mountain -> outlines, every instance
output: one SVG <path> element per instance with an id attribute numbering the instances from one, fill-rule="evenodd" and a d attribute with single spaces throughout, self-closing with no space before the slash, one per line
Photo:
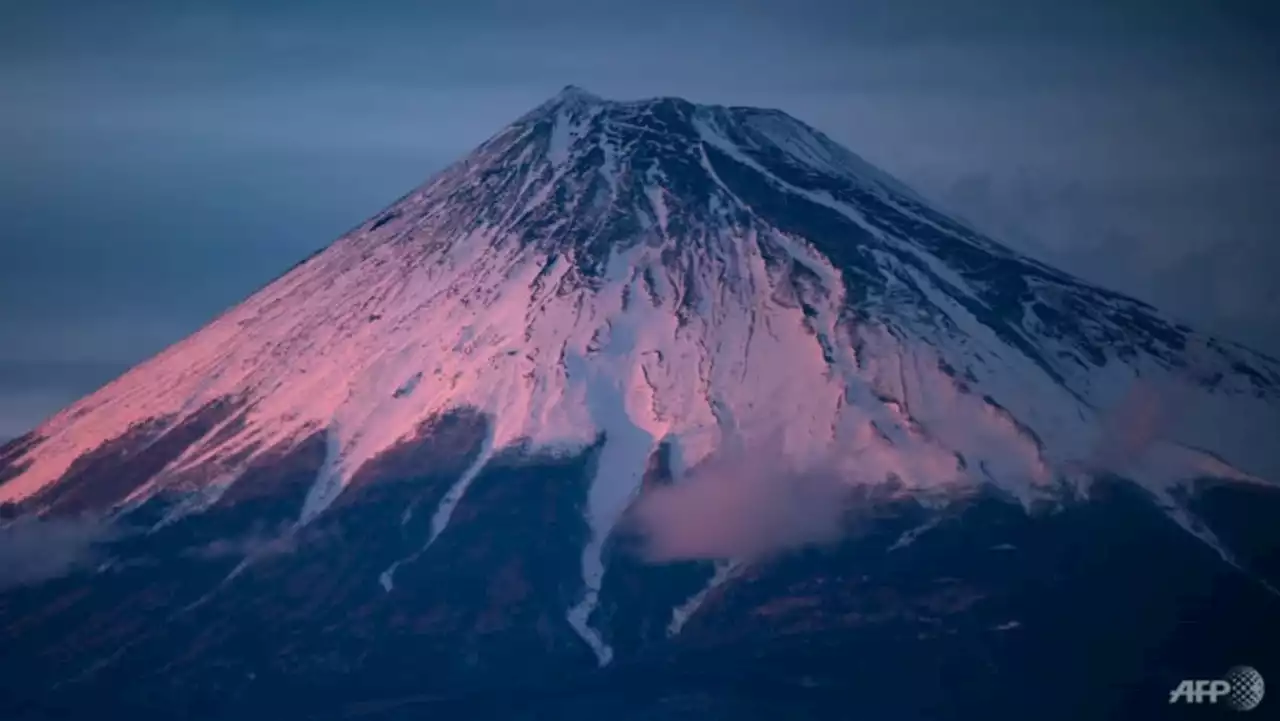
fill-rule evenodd
<path id="1" fill-rule="evenodd" d="M 1214 677 L 1237 663 L 1280 672 L 1278 652 L 1259 641 L 1280 617 L 1278 454 L 1260 439 L 1280 420 L 1280 362 L 1173 322 L 1142 302 L 1085 283 L 1013 251 L 933 209 L 925 199 L 804 123 L 776 110 L 696 105 L 674 97 L 615 103 L 571 86 L 502 130 L 458 162 L 191 335 L 0 449 L 0 490 L 11 569 L 0 592 L 0 714 L 166 718 L 588 718 L 732 718 L 793 712 L 814 717 L 1094 717 L 1162 713 L 1178 679 Z"/>

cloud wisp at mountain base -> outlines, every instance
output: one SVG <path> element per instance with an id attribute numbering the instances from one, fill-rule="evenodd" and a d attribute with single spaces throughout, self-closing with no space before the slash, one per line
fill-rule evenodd
<path id="1" fill-rule="evenodd" d="M 122 536 L 123 532 L 104 518 L 96 516 L 84 516 L 76 518 L 61 518 L 45 519 L 25 517 L 0 526 L 0 590 L 18 586 L 41 583 L 77 570 L 87 569 L 106 559 L 99 546 Z"/>
<path id="2" fill-rule="evenodd" d="M 640 495 L 629 514 L 630 530 L 640 537 L 639 553 L 647 562 L 660 563 L 681 560 L 755 560 L 800 547 L 838 542 L 842 534 L 847 508 L 852 499 L 850 486 L 839 468 L 825 458 L 800 462 L 783 455 L 781 442 L 766 442 L 748 451 L 719 455 L 703 463 L 674 485 L 655 486 Z"/>

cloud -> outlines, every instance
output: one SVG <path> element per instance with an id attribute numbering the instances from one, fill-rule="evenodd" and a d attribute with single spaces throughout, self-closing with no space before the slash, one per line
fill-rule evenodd
<path id="1" fill-rule="evenodd" d="M 628 523 L 640 538 L 641 557 L 650 562 L 659 563 L 680 560 L 750 560 L 805 546 L 831 543 L 840 539 L 851 490 L 833 465 L 825 460 L 800 462 L 787 458 L 776 443 L 764 443 L 749 451 L 723 454 L 699 465 L 676 485 L 653 487 L 644 493 L 630 511 Z"/>
<path id="2" fill-rule="evenodd" d="M 0 526 L 0 592 L 14 587 L 37 584 L 65 576 L 80 570 L 100 568 L 106 562 L 117 568 L 155 563 L 155 559 L 146 557 L 110 558 L 103 550 L 104 545 L 141 530 L 124 526 L 96 516 L 44 519 L 25 515 Z M 274 528 L 259 526 L 241 536 L 217 539 L 180 550 L 178 554 L 189 559 L 208 560 L 236 559 L 253 560 L 294 553 L 300 541 L 286 523 Z"/>
<path id="3" fill-rule="evenodd" d="M 121 531 L 103 519 L 92 517 L 69 519 L 51 519 L 21 518 L 0 527 L 0 590 L 18 586 L 35 584 L 63 576 L 76 570 L 92 566 L 101 559 L 99 546 L 118 537 Z"/>
<path id="4" fill-rule="evenodd" d="M 1112 472 L 1122 472 L 1131 464 L 1141 459 L 1154 442 L 1158 441 L 1164 429 L 1162 421 L 1169 409 L 1165 407 L 1160 388 L 1156 384 L 1139 378 L 1130 387 L 1128 391 L 1114 407 L 1102 417 L 1100 438 L 1091 459 L 1091 466 L 1097 469 Z"/>
<path id="5" fill-rule="evenodd" d="M 183 555 L 206 560 L 213 560 L 227 558 L 258 558 L 293 553 L 297 548 L 298 540 L 287 523 L 274 530 L 257 528 L 240 537 L 215 539 L 207 543 L 187 550 Z"/>

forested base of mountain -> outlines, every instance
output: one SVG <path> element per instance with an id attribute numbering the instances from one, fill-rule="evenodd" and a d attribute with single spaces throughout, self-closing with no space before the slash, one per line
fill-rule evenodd
<path id="1" fill-rule="evenodd" d="M 1193 502 L 1217 534 L 1230 534 L 1240 569 L 1174 522 L 1137 487 L 1121 481 L 1100 483 L 1087 498 L 1032 515 L 994 494 L 980 495 L 933 518 L 908 502 L 895 506 L 837 546 L 795 552 L 749 567 L 712 593 L 675 638 L 644 638 L 602 671 L 563 618 L 577 577 L 577 549 L 529 543 L 537 534 L 520 520 L 578 519 L 573 479 L 587 475 L 591 451 L 577 458 L 497 465 L 476 479 L 475 508 L 459 508 L 456 529 L 398 572 L 390 593 L 378 585 L 378 572 L 403 549 L 381 530 L 395 514 L 386 498 L 336 509 L 329 531 L 342 528 L 342 544 L 323 540 L 266 558 L 225 582 L 236 561 L 171 557 L 132 538 L 125 571 L 77 575 L 0 593 L 4 645 L 0 660 L 0 717 L 8 719 L 339 719 L 617 719 L 1026 719 L 1215 717 L 1217 709 L 1170 707 L 1167 694 L 1184 678 L 1213 678 L 1241 663 L 1280 679 L 1280 650 L 1265 640 L 1280 637 L 1280 598 L 1263 583 L 1277 586 L 1265 520 L 1280 511 L 1280 495 L 1271 489 L 1233 484 L 1204 486 Z M 688 584 L 687 568 L 648 567 L 656 598 L 665 582 Z M 616 608 L 610 622 L 625 628 L 627 607 L 651 612 L 639 603 Z M 501 518 L 482 513 L 502 492 Z"/>

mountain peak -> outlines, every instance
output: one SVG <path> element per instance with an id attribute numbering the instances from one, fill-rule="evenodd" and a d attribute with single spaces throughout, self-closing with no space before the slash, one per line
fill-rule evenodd
<path id="1" fill-rule="evenodd" d="M 577 85 L 569 84 L 524 116 L 524 118 L 536 117 L 568 108 L 586 107 L 606 103 L 603 98 Z"/>
<path id="2" fill-rule="evenodd" d="M 600 100 L 601 98 L 580 86 L 572 84 L 567 84 L 554 97 L 559 99 L 574 98 L 579 98 L 591 100 Z"/>

